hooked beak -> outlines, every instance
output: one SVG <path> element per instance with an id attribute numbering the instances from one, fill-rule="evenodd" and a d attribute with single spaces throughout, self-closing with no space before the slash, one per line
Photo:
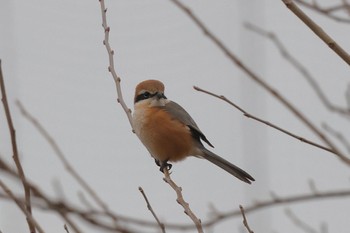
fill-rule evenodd
<path id="1" fill-rule="evenodd" d="M 164 98 L 162 99 L 167 99 L 165 95 L 163 94 L 165 93 L 161 93 L 159 91 L 156 95 L 156 96 L 158 100 Z"/>

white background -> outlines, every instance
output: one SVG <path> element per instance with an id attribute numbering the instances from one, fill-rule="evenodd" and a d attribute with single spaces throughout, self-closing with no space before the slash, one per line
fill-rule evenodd
<path id="1" fill-rule="evenodd" d="M 108 204 L 110 209 L 124 215 L 154 221 L 137 187 L 143 187 L 160 219 L 166 223 L 191 223 L 175 200 L 175 193 L 162 179 L 162 175 L 143 146 L 132 132 L 124 112 L 116 100 L 115 84 L 107 70 L 108 58 L 102 42 L 104 36 L 101 24 L 100 6 L 98 1 L 40 1 L 0 0 L 0 57 L 17 134 L 19 150 L 27 177 L 52 197 L 62 197 L 55 187 L 59 184 L 66 200 L 84 207 L 77 195 L 82 189 L 66 171 L 48 144 L 28 121 L 22 117 L 15 104 L 16 98 L 34 115 L 56 140 L 72 165 Z M 255 184 L 246 185 L 206 161 L 190 158 L 173 166 L 172 177 L 183 189 L 183 193 L 193 210 L 203 221 L 210 218 L 211 205 L 221 212 L 237 209 L 239 204 L 248 206 L 259 200 L 268 200 L 271 192 L 282 196 L 310 193 L 309 180 L 313 180 L 320 191 L 349 188 L 349 167 L 340 162 L 334 155 L 300 142 L 263 125 L 243 117 L 239 112 L 223 102 L 193 90 L 194 85 L 222 94 L 251 113 L 309 139 L 320 142 L 302 123 L 264 90 L 252 82 L 215 47 L 182 11 L 169 1 L 106 1 L 108 22 L 111 28 L 110 42 L 115 52 L 116 71 L 121 76 L 124 99 L 132 109 L 134 86 L 146 79 L 159 79 L 165 83 L 167 97 L 181 104 L 193 117 L 215 147 L 213 151 L 243 168 L 256 178 Z M 349 66 L 338 57 L 279 1 L 193 1 L 185 2 L 212 31 L 249 67 L 284 96 L 317 125 L 326 122 L 350 138 L 349 121 L 326 110 L 303 77 L 284 60 L 271 42 L 244 28 L 243 23 L 248 21 L 276 33 L 288 49 L 311 73 L 332 102 L 345 106 L 344 94 L 349 81 Z M 330 232 L 346 232 L 349 228 L 348 220 L 350 206 L 348 198 L 295 204 L 287 206 L 301 219 L 317 229 L 325 222 Z M 302 232 L 285 214 L 285 207 L 276 207 L 248 214 L 251 228 L 257 232 Z M 16 206 L 0 200 L 0 231 L 7 233 L 28 231 L 25 219 Z M 345 49 L 349 52 L 349 24 L 338 23 L 306 9 L 304 10 Z M 49 213 L 35 210 L 33 214 L 47 232 L 64 232 L 62 219 Z M 0 113 L 0 156 L 11 162 L 11 146 L 2 107 Z M 238 232 L 243 229 L 240 217 L 219 224 L 209 232 Z M 22 187 L 1 174 L 8 184 L 20 193 Z M 84 232 L 97 232 L 89 225 L 84 225 Z M 155 232 L 159 230 L 149 229 L 140 232 Z"/>

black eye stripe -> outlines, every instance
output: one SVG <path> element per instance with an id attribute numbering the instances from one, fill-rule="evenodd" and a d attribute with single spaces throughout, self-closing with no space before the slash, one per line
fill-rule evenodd
<path id="1" fill-rule="evenodd" d="M 145 93 L 140 94 L 137 96 L 136 97 L 134 101 L 134 103 L 137 103 L 139 101 L 150 98 L 158 94 L 156 93 L 152 94 L 148 92 L 143 92 Z"/>
<path id="2" fill-rule="evenodd" d="M 139 94 L 139 95 L 135 97 L 134 102 L 135 103 L 136 103 L 142 100 L 146 99 L 151 98 L 160 94 L 161 94 L 160 97 L 161 98 L 167 99 L 165 95 L 162 93 L 157 92 L 152 94 L 148 92 L 143 92 L 145 93 Z"/>

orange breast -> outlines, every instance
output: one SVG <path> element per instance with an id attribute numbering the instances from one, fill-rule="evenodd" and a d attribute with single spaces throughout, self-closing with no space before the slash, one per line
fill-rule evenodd
<path id="1" fill-rule="evenodd" d="M 188 127 L 175 119 L 172 119 L 168 113 L 161 109 L 157 108 L 150 108 L 145 115 L 145 120 L 142 127 L 141 133 L 143 142 L 150 152 L 156 158 L 161 161 L 178 161 L 183 159 L 190 154 L 192 148 L 193 142 L 192 136 Z"/>

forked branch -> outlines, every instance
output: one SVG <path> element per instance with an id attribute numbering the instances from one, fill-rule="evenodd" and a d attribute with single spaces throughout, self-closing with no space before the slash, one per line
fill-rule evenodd
<path id="1" fill-rule="evenodd" d="M 32 221 L 33 218 L 27 216 L 28 215 L 32 215 L 31 206 L 31 198 L 30 189 L 28 186 L 24 172 L 19 158 L 17 145 L 16 132 L 13 123 L 7 98 L 5 84 L 2 71 L 2 67 L 1 60 L 0 61 L 0 85 L 2 96 L 2 101 L 5 112 L 6 117 L 8 126 L 10 133 L 13 156 L 13 159 L 15 163 L 20 179 L 21 179 L 24 190 L 25 198 L 25 205 L 27 215 L 26 215 L 29 228 L 31 233 L 35 233 L 36 232 L 35 228 L 35 224 Z"/>

